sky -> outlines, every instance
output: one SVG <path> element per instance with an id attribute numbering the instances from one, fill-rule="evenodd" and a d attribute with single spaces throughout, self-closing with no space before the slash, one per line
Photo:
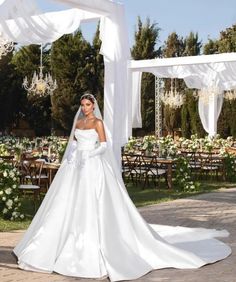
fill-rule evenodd
<path id="1" fill-rule="evenodd" d="M 126 19 L 129 37 L 130 47 L 134 44 L 134 34 L 138 16 L 140 16 L 142 21 L 145 21 L 148 16 L 152 23 L 157 23 L 157 26 L 161 29 L 160 32 L 158 46 L 163 45 L 169 34 L 175 31 L 179 35 L 184 37 L 188 35 L 191 31 L 198 32 L 199 38 L 203 44 L 207 42 L 208 38 L 215 39 L 219 38 L 220 32 L 236 23 L 236 0 L 118 0 L 125 5 Z M 96 29 L 96 23 L 88 23 L 80 25 L 84 36 L 87 40 L 91 41 Z M 48 10 L 61 9 L 62 7 L 52 0 L 38 0 L 38 3 L 41 8 Z"/>

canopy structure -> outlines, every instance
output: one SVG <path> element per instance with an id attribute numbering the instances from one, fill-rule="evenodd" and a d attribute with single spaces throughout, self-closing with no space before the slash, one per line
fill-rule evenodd
<path id="1" fill-rule="evenodd" d="M 217 88 L 221 95 L 215 96 L 211 99 L 209 99 L 209 103 L 205 104 L 199 98 L 199 113 L 204 128 L 211 136 L 216 134 L 217 130 L 217 122 L 221 109 L 223 101 L 223 91 L 236 88 L 236 53 L 224 53 L 222 54 L 206 55 L 170 58 L 166 58 L 146 60 L 141 60 L 137 61 L 131 60 L 129 64 L 129 68 L 131 73 L 132 86 L 132 123 L 133 127 L 141 127 L 142 124 L 140 110 L 140 94 L 141 76 L 142 72 L 149 72 L 160 78 L 183 78 L 188 88 L 203 89 L 209 89 L 212 87 Z"/>
<path id="2" fill-rule="evenodd" d="M 112 144 L 117 159 L 120 163 L 120 147 L 126 143 L 131 133 L 131 120 L 128 109 L 131 101 L 128 97 L 127 63 L 130 58 L 130 54 L 124 9 L 123 5 L 107 0 L 54 0 L 54 2 L 59 2 L 67 6 L 70 9 L 56 12 L 43 13 L 38 9 L 36 0 L 0 0 L 0 36 L 23 45 L 47 43 L 55 41 L 64 34 L 68 34 L 74 32 L 79 26 L 81 22 L 91 21 L 96 19 L 100 19 L 100 37 L 102 44 L 100 52 L 104 57 L 105 70 L 104 85 L 104 119 L 107 129 L 107 134 Z"/>

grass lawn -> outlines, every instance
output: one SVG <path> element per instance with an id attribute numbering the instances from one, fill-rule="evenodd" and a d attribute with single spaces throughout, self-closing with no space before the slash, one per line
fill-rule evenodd
<path id="1" fill-rule="evenodd" d="M 160 188 L 153 188 L 153 187 L 142 189 L 142 185 L 133 186 L 131 182 L 126 184 L 127 189 L 130 196 L 133 201 L 137 207 L 140 207 L 159 203 L 176 199 L 184 198 L 195 195 L 210 192 L 217 189 L 224 188 L 228 188 L 235 187 L 236 183 L 204 181 L 200 181 L 200 186 L 201 190 L 193 192 L 179 192 L 175 190 L 170 190 L 167 188 L 165 183 L 160 183 Z M 29 225 L 35 213 L 34 211 L 33 202 L 25 199 L 22 204 L 23 210 L 26 216 L 25 221 L 13 221 L 5 220 L 0 217 L 0 232 L 4 232 L 13 230 L 26 229 Z"/>

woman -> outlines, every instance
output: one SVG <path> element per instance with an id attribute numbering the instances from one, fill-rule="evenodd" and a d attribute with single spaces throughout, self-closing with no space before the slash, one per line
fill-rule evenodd
<path id="1" fill-rule="evenodd" d="M 124 185 L 118 168 L 106 140 L 103 122 L 94 95 L 86 94 L 81 97 L 81 106 L 75 118 L 67 148 L 60 168 L 52 183 L 50 188 L 31 224 L 20 243 L 15 247 L 14 252 L 18 258 L 19 267 L 26 270 L 48 272 L 55 272 L 65 275 L 78 277 L 99 278 L 109 277 L 111 281 L 135 279 L 154 269 L 171 267 L 184 269 L 197 268 L 227 257 L 231 252 L 228 246 L 213 237 L 228 236 L 227 231 L 220 231 L 197 228 L 172 227 L 157 225 L 149 225 L 141 216 L 130 199 Z"/>

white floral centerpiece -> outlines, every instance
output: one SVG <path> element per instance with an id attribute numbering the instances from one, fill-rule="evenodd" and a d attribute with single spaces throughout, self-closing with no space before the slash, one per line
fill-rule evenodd
<path id="1" fill-rule="evenodd" d="M 133 152 L 135 148 L 135 146 L 137 142 L 136 138 L 135 138 L 131 136 L 128 141 L 128 142 L 125 146 L 125 148 L 124 146 L 125 151 L 129 152 Z"/>
<path id="2" fill-rule="evenodd" d="M 149 136 L 144 136 L 142 144 L 142 149 L 146 151 L 148 155 L 149 154 L 152 152 L 152 151 L 154 147 L 157 143 L 157 140 L 155 135 L 147 135 Z"/>
<path id="3" fill-rule="evenodd" d="M 18 219 L 23 219 L 25 215 L 21 213 L 20 210 L 21 203 L 19 195 L 20 193 L 18 188 L 19 184 L 19 171 L 12 165 L 8 163 L 5 163 L 1 158 L 0 161 L 0 214 L 2 214 L 5 219 L 15 220 Z"/>
<path id="4" fill-rule="evenodd" d="M 159 138 L 157 142 L 159 146 L 159 156 L 162 157 L 168 157 L 166 158 L 174 157 L 176 155 L 177 151 L 177 145 L 175 143 L 173 138 L 169 135 L 165 136 L 167 137 L 163 137 Z"/>

